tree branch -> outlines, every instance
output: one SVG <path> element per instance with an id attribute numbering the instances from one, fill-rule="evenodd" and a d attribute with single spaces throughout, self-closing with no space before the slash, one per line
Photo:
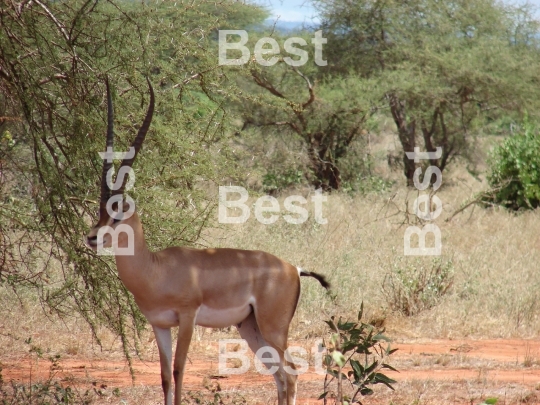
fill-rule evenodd
<path id="1" fill-rule="evenodd" d="M 304 109 L 311 104 L 312 104 L 315 99 L 315 95 L 313 87 L 309 79 L 297 69 L 295 67 L 291 67 L 294 72 L 295 72 L 306 81 L 307 84 L 310 97 L 306 102 L 302 104 L 302 108 Z"/>
<path id="2" fill-rule="evenodd" d="M 288 126 L 294 131 L 300 135 L 302 134 L 301 131 L 296 124 L 293 123 L 288 121 L 278 121 L 274 122 L 258 123 L 255 122 L 250 120 L 246 120 L 242 129 L 243 130 L 248 125 L 252 125 L 257 127 L 270 126 Z"/>
<path id="3" fill-rule="evenodd" d="M 64 27 L 60 22 L 44 4 L 39 0 L 34 0 L 45 12 L 53 21 L 57 27 L 61 32 L 65 39 L 68 44 L 71 42 L 69 36 Z"/>
<path id="4" fill-rule="evenodd" d="M 252 69 L 251 74 L 255 81 L 257 85 L 264 88 L 277 97 L 281 98 L 282 99 L 287 100 L 287 98 L 280 92 L 270 83 L 266 79 L 262 79 L 262 78 L 258 76 L 254 70 L 253 71 Z"/>

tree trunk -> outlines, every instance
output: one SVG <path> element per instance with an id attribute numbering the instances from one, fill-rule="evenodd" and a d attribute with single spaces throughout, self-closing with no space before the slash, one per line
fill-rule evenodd
<path id="1" fill-rule="evenodd" d="M 309 157 L 315 178 L 312 182 L 316 189 L 321 188 L 325 191 L 334 190 L 339 190 L 341 185 L 341 174 L 339 169 L 334 162 L 327 160 L 323 158 L 326 153 L 326 147 L 322 150 L 312 143 L 309 150 Z"/>
<path id="2" fill-rule="evenodd" d="M 444 118 L 444 111 L 439 107 L 435 109 L 432 119 L 431 126 L 429 129 L 425 121 L 422 121 L 422 133 L 424 141 L 425 149 L 428 152 L 436 152 L 437 147 L 442 147 L 442 154 L 440 158 L 436 159 L 430 159 L 429 161 L 430 165 L 439 168 L 442 173 L 454 151 L 454 141 L 450 142 L 450 136 Z M 434 184 L 437 178 L 435 174 L 433 174 L 429 184 Z M 434 144 L 433 139 L 437 133 L 440 144 Z"/>
<path id="3" fill-rule="evenodd" d="M 391 111 L 393 118 L 398 130 L 398 136 L 403 149 L 404 174 L 407 181 L 407 186 L 411 187 L 414 186 L 413 178 L 416 167 L 414 160 L 407 157 L 406 152 L 414 152 L 414 148 L 416 145 L 416 122 L 413 118 L 410 122 L 407 122 L 407 118 L 405 112 L 405 105 L 394 95 L 389 95 L 388 97 Z"/>

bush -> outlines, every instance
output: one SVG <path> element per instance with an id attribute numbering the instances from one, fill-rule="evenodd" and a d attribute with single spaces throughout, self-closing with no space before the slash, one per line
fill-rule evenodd
<path id="1" fill-rule="evenodd" d="M 338 405 L 353 403 L 361 403 L 359 396 L 371 395 L 374 391 L 369 387 L 379 384 L 383 384 L 394 391 L 393 385 L 397 382 L 380 372 L 384 369 L 398 371 L 386 362 L 389 356 L 393 354 L 397 349 L 390 349 L 389 339 L 384 335 L 384 329 L 379 329 L 374 326 L 362 322 L 363 308 L 363 303 L 356 322 L 342 321 L 341 316 L 338 320 L 334 315 L 326 323 L 330 329 L 331 336 L 324 344 L 327 349 L 327 353 L 324 358 L 323 364 L 326 369 L 326 374 L 324 382 L 324 393 L 318 398 L 323 400 L 324 405 L 331 403 Z"/>
<path id="2" fill-rule="evenodd" d="M 431 308 L 438 304 L 440 300 L 450 289 L 453 284 L 454 276 L 454 270 L 452 261 L 448 260 L 444 262 L 439 258 L 433 259 L 430 265 L 424 265 L 418 261 L 412 264 L 402 265 L 400 257 L 394 264 L 392 269 L 385 276 L 382 287 L 382 291 L 391 309 L 402 313 L 407 316 L 413 316 L 420 312 Z"/>
<path id="3" fill-rule="evenodd" d="M 540 204 L 540 138 L 537 125 L 526 119 L 517 134 L 508 138 L 492 152 L 490 159 L 490 173 L 488 177 L 489 184 L 493 188 L 493 192 L 485 198 L 484 202 L 497 204 L 513 210 L 537 208 Z"/>
<path id="4" fill-rule="evenodd" d="M 301 184 L 304 178 L 303 172 L 300 170 L 291 169 L 287 169 L 284 171 L 272 170 L 267 172 L 263 177 L 263 190 L 272 194 L 285 189 L 292 186 Z"/>

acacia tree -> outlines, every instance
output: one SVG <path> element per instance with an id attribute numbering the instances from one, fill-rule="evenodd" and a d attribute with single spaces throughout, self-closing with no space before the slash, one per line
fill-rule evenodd
<path id="1" fill-rule="evenodd" d="M 467 157 L 472 148 L 471 141 L 479 128 L 502 114 L 521 113 L 536 106 L 539 96 L 537 83 L 539 79 L 537 41 L 538 26 L 527 7 L 511 8 L 493 0 L 457 0 L 453 1 L 423 0 L 402 1 L 396 0 L 312 0 L 322 16 L 321 27 L 328 38 L 328 66 L 323 73 L 327 75 L 343 75 L 356 74 L 359 80 L 371 79 L 379 83 L 372 95 L 376 100 L 384 102 L 396 126 L 399 139 L 403 148 L 404 174 L 410 186 L 416 166 L 414 161 L 407 158 L 405 152 L 413 152 L 415 145 L 426 151 L 434 151 L 437 146 L 442 147 L 442 156 L 429 162 L 443 171 L 457 157 Z"/>
<path id="2" fill-rule="evenodd" d="M 317 80 L 319 66 L 314 63 L 313 47 L 303 47 L 309 54 L 308 61 L 305 65 L 296 67 L 285 63 L 282 56 L 274 66 L 262 66 L 252 60 L 247 75 L 240 81 L 243 92 L 249 95 L 243 98 L 240 110 L 243 117 L 243 130 L 256 126 L 263 130 L 266 135 L 275 135 L 277 128 L 281 136 L 289 136 L 299 140 L 306 150 L 309 163 L 309 172 L 304 174 L 314 187 L 326 190 L 336 190 L 341 187 L 342 177 L 340 162 L 346 156 L 351 144 L 365 134 L 368 120 L 374 111 L 366 96 L 367 91 L 366 83 L 339 77 L 334 80 Z M 283 39 L 276 36 L 277 40 Z M 311 42 L 307 37 L 306 42 Z"/>
<path id="3" fill-rule="evenodd" d="M 97 339 L 96 326 L 102 324 L 121 336 L 126 356 L 130 356 L 129 348 L 136 344 L 145 321 L 115 272 L 110 257 L 98 256 L 83 245 L 82 237 L 95 219 L 102 163 L 97 153 L 104 150 L 106 111 L 104 79 L 106 75 L 115 91 L 117 151 L 126 151 L 144 113 L 143 108 L 148 102 L 146 75 L 153 82 L 157 94 L 156 113 L 144 150 L 135 169 L 136 181 L 132 194 L 141 207 L 139 212 L 145 224 L 149 244 L 152 248 L 196 242 L 215 200 L 196 185 L 202 181 L 217 181 L 232 172 L 225 160 L 227 152 L 214 153 L 212 146 L 228 132 L 226 101 L 231 87 L 217 65 L 217 50 L 211 38 L 216 29 L 226 22 L 223 16 L 247 13 L 257 20 L 263 13 L 232 1 L 223 3 L 203 2 L 196 7 L 169 3 L 151 4 L 117 0 L 81 0 L 1 2 L 0 12 L 0 284 L 6 283 L 15 289 L 30 287 L 37 289 L 46 308 L 64 315 L 77 312 L 88 321 Z"/>

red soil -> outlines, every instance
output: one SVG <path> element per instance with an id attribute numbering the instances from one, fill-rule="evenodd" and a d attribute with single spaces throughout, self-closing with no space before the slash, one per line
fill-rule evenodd
<path id="1" fill-rule="evenodd" d="M 501 386 L 512 382 L 533 391 L 540 386 L 540 341 L 532 340 L 425 340 L 391 345 L 399 349 L 392 357 L 390 363 L 400 370 L 400 373 L 390 372 L 386 373 L 401 384 L 419 381 L 435 381 L 448 384 L 450 387 L 466 380 L 475 381 L 482 379 L 489 381 L 490 385 Z M 54 377 L 67 379 L 71 383 L 105 385 L 109 387 L 124 387 L 133 385 L 126 361 L 112 361 L 77 358 L 62 358 L 59 369 Z M 37 362 L 28 358 L 17 360 L 2 360 L 4 381 L 15 380 L 22 383 L 29 383 L 30 377 L 34 381 L 48 377 L 50 363 L 44 360 Z M 217 376 L 217 356 L 190 355 L 184 380 L 185 387 L 189 390 L 201 390 L 203 380 Z M 218 379 L 222 390 L 265 389 L 273 389 L 273 378 L 261 375 L 251 368 L 248 373 L 241 375 L 231 375 Z M 319 375 L 310 366 L 310 371 L 298 377 L 301 397 L 298 404 L 321 404 L 316 399 L 319 393 L 323 377 Z M 136 373 L 135 385 L 160 386 L 159 361 L 145 362 L 138 360 L 133 362 Z M 302 391 L 302 385 L 313 387 L 310 391 Z"/>

